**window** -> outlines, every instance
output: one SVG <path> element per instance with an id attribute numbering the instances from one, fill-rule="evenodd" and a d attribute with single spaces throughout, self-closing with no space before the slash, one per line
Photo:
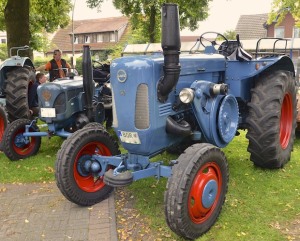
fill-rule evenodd
<path id="1" fill-rule="evenodd" d="M 84 39 L 85 39 L 85 43 L 90 43 L 90 36 L 86 35 Z"/>
<path id="2" fill-rule="evenodd" d="M 300 28 L 294 27 L 294 38 L 300 38 Z"/>
<path id="3" fill-rule="evenodd" d="M 284 38 L 285 30 L 284 32 L 284 27 L 275 27 L 275 35 L 274 33 L 275 36 L 273 37 L 280 38 Z"/>
<path id="4" fill-rule="evenodd" d="M 103 34 L 97 34 L 97 42 L 103 42 Z"/>
<path id="5" fill-rule="evenodd" d="M 4 44 L 6 43 L 6 39 L 1 39 L 1 43 Z"/>
<path id="6" fill-rule="evenodd" d="M 74 36 L 74 44 L 78 44 L 78 37 L 76 36 Z"/>
<path id="7" fill-rule="evenodd" d="M 115 42 L 115 36 L 114 32 L 111 32 L 110 35 L 110 42 Z"/>

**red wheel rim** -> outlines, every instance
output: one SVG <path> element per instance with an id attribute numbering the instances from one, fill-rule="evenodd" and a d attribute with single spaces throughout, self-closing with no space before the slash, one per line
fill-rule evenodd
<path id="1" fill-rule="evenodd" d="M 2 117 L 1 119 L 0 117 L 0 141 L 2 141 L 4 132 L 5 130 L 5 122 Z"/>
<path id="2" fill-rule="evenodd" d="M 92 142 L 87 144 L 83 147 L 81 149 L 78 153 L 75 159 L 73 170 L 74 170 L 74 177 L 77 184 L 79 188 L 87 192 L 95 192 L 103 188 L 105 185 L 103 181 L 103 176 L 95 178 L 92 174 L 85 176 L 80 175 L 80 174 L 77 169 L 77 164 L 81 156 L 86 155 L 91 155 L 98 154 L 104 156 L 112 156 L 111 152 L 107 146 L 102 143 L 96 142 Z"/>
<path id="3" fill-rule="evenodd" d="M 207 163 L 199 170 L 194 179 L 191 187 L 188 199 L 188 208 L 190 217 L 193 222 L 197 224 L 205 222 L 211 215 L 214 211 L 219 200 L 222 189 L 222 178 L 221 171 L 218 165 L 212 162 Z M 202 202 L 204 190 L 208 183 L 213 180 L 217 183 L 217 191 L 216 196 L 212 204 L 209 208 L 205 208 Z"/>
<path id="4" fill-rule="evenodd" d="M 288 92 L 284 97 L 281 109 L 280 128 L 280 142 L 281 146 L 283 149 L 287 148 L 288 145 L 290 140 L 292 130 L 293 120 L 293 112 L 292 97 Z"/>
<path id="5" fill-rule="evenodd" d="M 13 145 L 12 145 L 15 152 L 16 153 L 21 156 L 25 156 L 30 155 L 34 148 L 36 144 L 36 138 L 34 137 L 29 137 L 29 143 L 27 144 L 22 145 L 22 147 L 18 147 L 15 141 L 18 135 L 21 136 L 25 131 L 25 129 L 23 128 L 19 130 L 18 130 L 13 139 L 14 140 Z"/>

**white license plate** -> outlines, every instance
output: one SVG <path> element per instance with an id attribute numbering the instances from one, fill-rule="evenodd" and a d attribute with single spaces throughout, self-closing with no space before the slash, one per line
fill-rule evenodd
<path id="1" fill-rule="evenodd" d="M 133 132 L 119 131 L 119 137 L 121 141 L 126 143 L 133 144 L 141 144 L 139 137 L 137 132 Z"/>
<path id="2" fill-rule="evenodd" d="M 56 115 L 55 108 L 42 108 L 40 109 L 41 113 L 41 117 L 45 117 L 52 118 L 56 117 Z"/>

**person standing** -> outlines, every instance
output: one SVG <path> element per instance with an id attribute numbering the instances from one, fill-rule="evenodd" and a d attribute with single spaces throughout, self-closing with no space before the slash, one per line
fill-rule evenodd
<path id="1" fill-rule="evenodd" d="M 58 49 L 55 49 L 53 55 L 53 59 L 46 63 L 46 65 L 41 66 L 38 68 L 36 69 L 42 71 L 42 70 L 49 71 L 49 81 L 51 82 L 55 80 L 55 79 L 62 78 L 66 77 L 67 73 L 67 71 L 70 71 L 71 67 L 69 63 L 64 59 L 61 58 L 62 54 L 62 51 Z"/>
<path id="2" fill-rule="evenodd" d="M 29 84 L 28 93 L 28 103 L 30 115 L 31 117 L 38 116 L 39 112 L 38 97 L 37 93 L 37 89 L 39 85 L 44 83 L 48 80 L 47 79 L 44 73 L 37 73 L 35 82 Z"/>

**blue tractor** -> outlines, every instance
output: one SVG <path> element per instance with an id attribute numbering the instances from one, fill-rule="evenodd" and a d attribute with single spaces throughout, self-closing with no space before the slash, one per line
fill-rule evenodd
<path id="1" fill-rule="evenodd" d="M 83 66 L 83 76 L 72 76 L 59 79 L 39 86 L 37 91 L 39 102 L 39 117 L 33 120 L 26 118 L 19 118 L 13 121 L 6 129 L 3 135 L 2 149 L 6 156 L 11 160 L 17 160 L 26 158 L 36 154 L 39 150 L 41 143 L 41 137 L 47 137 L 58 136 L 66 138 L 77 130 L 82 128 L 86 125 L 91 126 L 99 126 L 103 128 L 101 124 L 105 121 L 108 123 L 111 115 L 105 115 L 105 112 L 111 112 L 111 98 L 110 89 L 105 85 L 109 80 L 109 66 L 104 69 L 99 67 L 95 69 L 90 60 Z M 37 124 L 38 119 L 42 120 L 45 124 L 41 125 L 48 128 L 42 132 Z M 86 52 L 89 52 L 89 46 L 83 46 L 87 49 Z"/>
<path id="2" fill-rule="evenodd" d="M 121 144 L 127 152 L 121 154 L 114 138 L 103 128 L 87 127 L 77 131 L 65 141 L 58 153 L 55 169 L 57 186 L 67 199 L 79 205 L 88 206 L 99 202 L 107 197 L 113 188 L 129 185 L 134 181 L 149 177 L 168 177 L 168 182 L 164 197 L 166 222 L 177 235 L 191 239 L 196 238 L 207 232 L 217 219 L 225 200 L 229 176 L 227 160 L 222 150 L 238 133 L 239 129 L 247 130 L 246 136 L 249 141 L 248 151 L 251 155 L 251 160 L 255 165 L 265 168 L 281 168 L 289 161 L 294 142 L 296 123 L 296 93 L 294 68 L 290 57 L 273 52 L 266 55 L 254 58 L 243 50 L 239 41 L 229 41 L 222 35 L 217 33 L 217 39 L 208 38 L 206 33 L 200 36 L 200 42 L 204 47 L 204 54 L 193 51 L 188 54 L 180 54 L 181 45 L 180 41 L 178 7 L 174 4 L 163 4 L 162 9 L 162 43 L 163 54 L 123 57 L 114 60 L 111 65 L 111 81 L 113 97 L 113 127 Z M 176 160 L 171 160 L 169 165 L 165 165 L 161 162 L 150 162 L 151 158 L 168 149 L 183 146 L 187 147 Z M 216 45 L 219 37 L 224 38 L 221 46 Z"/>

